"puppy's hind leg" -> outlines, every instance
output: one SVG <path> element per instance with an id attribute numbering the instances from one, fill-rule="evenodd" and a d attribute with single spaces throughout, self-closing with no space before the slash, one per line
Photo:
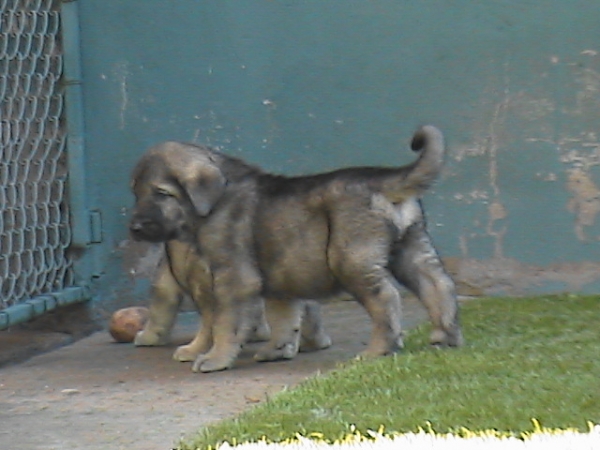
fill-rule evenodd
<path id="1" fill-rule="evenodd" d="M 175 322 L 183 294 L 178 284 L 172 275 L 167 262 L 163 259 L 160 264 L 152 286 L 150 303 L 149 308 L 149 319 L 145 326 L 136 336 L 134 342 L 135 346 L 159 346 L 167 344 L 169 341 L 172 329 Z"/>
<path id="2" fill-rule="evenodd" d="M 271 338 L 254 356 L 255 360 L 262 362 L 294 358 L 297 354 L 299 350 L 301 325 L 304 307 L 304 302 L 300 300 L 283 300 L 267 299 L 265 303 L 267 318 L 271 328 Z"/>
<path id="3" fill-rule="evenodd" d="M 423 222 L 411 226 L 401 240 L 394 243 L 394 248 L 391 255 L 390 268 L 397 280 L 415 294 L 420 299 L 427 309 L 433 328 L 430 338 L 431 345 L 456 347 L 463 344 L 463 338 L 459 322 L 459 311 L 454 282 L 445 270 L 426 230 Z"/>
<path id="4" fill-rule="evenodd" d="M 321 306 L 318 301 L 310 300 L 304 301 L 304 314 L 302 320 L 300 346 L 300 352 L 310 352 L 325 349 L 331 346 L 332 341 L 325 331 L 323 326 L 321 314 Z"/>
<path id="5" fill-rule="evenodd" d="M 401 299 L 395 280 L 387 268 L 390 248 L 392 241 L 387 222 L 376 215 L 368 214 L 361 214 L 361 204 L 349 199 L 348 204 L 338 203 L 341 213 L 332 222 L 334 231 L 331 235 L 328 251 L 328 260 L 331 271 L 343 288 L 362 304 L 372 320 L 372 329 L 371 338 L 367 348 L 361 354 L 366 357 L 387 355 L 403 348 L 403 335 L 401 327 Z"/>
<path id="6" fill-rule="evenodd" d="M 249 313 L 251 324 L 250 334 L 248 338 L 250 342 L 258 342 L 269 341 L 271 334 L 270 327 L 266 315 L 264 300 L 262 300 L 251 307 Z"/>
<path id="7" fill-rule="evenodd" d="M 401 298 L 397 286 L 390 275 L 386 276 L 370 277 L 364 279 L 364 285 L 357 287 L 351 287 L 347 290 L 352 293 L 365 308 L 372 319 L 372 333 L 368 347 L 360 354 L 365 357 L 382 356 L 396 352 L 404 347 L 401 325 Z M 372 278 L 379 278 L 378 280 Z"/>

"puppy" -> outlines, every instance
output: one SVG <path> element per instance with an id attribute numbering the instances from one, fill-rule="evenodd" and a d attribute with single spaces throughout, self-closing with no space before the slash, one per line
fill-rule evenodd
<path id="1" fill-rule="evenodd" d="M 300 312 L 303 299 L 320 299 L 346 291 L 365 307 L 373 323 L 372 336 L 364 356 L 386 355 L 402 347 L 398 281 L 415 291 L 427 306 L 433 326 L 432 344 L 456 346 L 462 343 L 454 285 L 446 274 L 427 235 L 417 199 L 436 179 L 443 165 L 445 148 L 442 133 L 434 126 L 424 126 L 413 135 L 412 149 L 420 152 L 419 158 L 408 166 L 387 168 L 355 167 L 309 176 L 291 177 L 269 174 L 240 160 L 201 146 L 171 142 L 159 144 L 144 155 L 134 169 L 132 187 L 136 199 L 129 230 L 135 238 L 152 242 L 180 241 L 192 244 L 206 261 L 213 302 L 212 348 L 196 357 L 192 370 L 206 372 L 226 369 L 232 366 L 252 328 L 252 313 L 265 298 L 268 310 L 276 311 L 279 321 L 271 324 L 272 338 L 256 357 L 260 360 L 286 358 L 284 343 L 298 342 Z"/>

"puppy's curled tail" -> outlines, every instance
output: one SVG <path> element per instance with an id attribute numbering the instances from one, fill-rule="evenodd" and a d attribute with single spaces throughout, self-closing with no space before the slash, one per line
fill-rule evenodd
<path id="1" fill-rule="evenodd" d="M 432 186 L 438 177 L 444 164 L 445 148 L 443 133 L 433 125 L 426 125 L 419 128 L 413 136 L 411 143 L 411 149 L 416 152 L 420 152 L 419 158 L 410 165 L 400 168 L 401 181 L 396 178 L 395 182 L 388 180 L 384 185 L 383 193 L 387 199 L 394 203 L 398 203 L 403 201 L 410 197 L 419 196 Z"/>

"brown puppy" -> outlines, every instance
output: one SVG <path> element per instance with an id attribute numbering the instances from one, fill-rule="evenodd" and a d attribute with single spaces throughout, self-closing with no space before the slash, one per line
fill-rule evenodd
<path id="1" fill-rule="evenodd" d="M 129 229 L 135 238 L 154 242 L 179 241 L 193 243 L 207 263 L 214 302 L 213 345 L 209 351 L 198 356 L 193 367 L 196 371 L 210 372 L 231 367 L 252 327 L 251 313 L 265 297 L 268 310 L 275 310 L 279 319 L 271 323 L 272 339 L 256 357 L 260 360 L 286 358 L 286 344 L 298 341 L 301 299 L 327 297 L 343 291 L 351 294 L 365 307 L 373 322 L 372 338 L 364 355 L 385 355 L 402 346 L 400 323 L 400 299 L 396 283 L 401 282 L 418 294 L 427 307 L 434 327 L 432 343 L 443 345 L 460 345 L 462 338 L 458 321 L 458 309 L 453 283 L 445 273 L 425 231 L 417 198 L 435 181 L 443 164 L 444 146 L 442 133 L 433 126 L 424 126 L 413 137 L 412 148 L 422 153 L 416 162 L 401 168 L 351 168 L 311 176 L 287 177 L 269 174 L 240 160 L 201 146 L 171 142 L 161 144 L 149 150 L 134 168 L 132 188 L 137 200 Z"/>
<path id="2" fill-rule="evenodd" d="M 190 297 L 202 315 L 202 324 L 193 341 L 176 349 L 173 358 L 179 361 L 193 361 L 201 354 L 208 352 L 213 344 L 213 322 L 215 303 L 212 288 L 212 280 L 208 263 L 198 252 L 195 245 L 177 240 L 170 240 L 164 244 L 164 251 L 156 274 L 153 280 L 149 310 L 151 315 L 143 330 L 138 333 L 134 342 L 136 346 L 158 346 L 168 344 L 181 302 L 186 295 Z M 312 301 L 307 301 L 302 304 L 303 308 L 299 313 L 302 323 L 302 342 L 289 342 L 288 347 L 296 351 L 312 351 L 330 347 L 331 340 L 322 327 L 319 303 Z M 257 302 L 248 312 L 248 319 L 250 326 L 249 340 L 262 341 L 269 340 L 270 330 L 265 318 L 262 302 Z"/>

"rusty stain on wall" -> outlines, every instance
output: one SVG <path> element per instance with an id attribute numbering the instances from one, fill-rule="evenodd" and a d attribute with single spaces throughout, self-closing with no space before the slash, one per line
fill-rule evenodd
<path id="1" fill-rule="evenodd" d="M 584 114 L 586 110 L 597 107 L 598 94 L 600 93 L 600 74 L 591 68 L 583 68 L 577 75 L 577 82 L 584 88 L 577 92 L 576 98 L 577 100 L 576 105 L 576 109 L 572 111 L 575 114 Z"/>
<path id="2" fill-rule="evenodd" d="M 598 129 L 585 130 L 561 143 L 561 161 L 571 166 L 567 171 L 566 187 L 572 196 L 567 205 L 567 209 L 575 215 L 574 232 L 579 241 L 600 240 L 600 235 L 591 235 L 586 229 L 595 225 L 597 217 L 600 212 L 600 190 L 592 178 L 591 168 L 600 165 L 600 142 L 598 138 Z M 596 128 L 598 122 L 600 110 L 600 73 L 593 68 L 599 64 L 598 52 L 592 48 L 581 51 L 583 62 L 570 64 L 573 75 L 579 88 L 576 94 L 575 108 L 567 111 L 569 115 L 582 117 L 586 119 L 595 118 Z"/>
<path id="3" fill-rule="evenodd" d="M 465 158 L 487 156 L 487 183 L 490 187 L 484 190 L 476 189 L 466 194 L 456 192 L 454 199 L 467 204 L 479 202 L 487 206 L 487 215 L 485 227 L 485 234 L 494 239 L 494 258 L 503 258 L 503 241 L 508 230 L 503 220 L 507 218 L 509 213 L 501 199 L 501 193 L 499 181 L 498 154 L 503 145 L 503 136 L 505 132 L 505 126 L 513 95 L 511 94 L 509 73 L 510 65 L 508 61 L 504 63 L 503 86 L 500 101 L 493 106 L 488 123 L 476 123 L 476 129 L 484 131 L 476 132 L 476 140 L 472 145 L 460 147 L 454 152 L 454 159 L 461 163 Z M 470 232 L 459 236 L 459 243 L 462 255 L 466 257 L 469 253 L 469 240 L 480 234 L 475 232 Z M 474 224 L 477 228 L 483 226 L 478 219 Z"/>
<path id="4" fill-rule="evenodd" d="M 129 69 L 129 64 L 126 60 L 116 64 L 113 70 L 114 75 L 119 83 L 120 104 L 119 111 L 119 127 L 122 131 L 125 127 L 125 116 L 129 103 L 128 85 Z"/>
<path id="5" fill-rule="evenodd" d="M 489 182 L 492 192 L 492 201 L 488 207 L 488 221 L 486 229 L 487 234 L 494 238 L 494 257 L 499 258 L 503 257 L 503 240 L 508 228 L 503 224 L 496 228 L 496 222 L 504 219 L 509 215 L 500 199 L 501 194 L 498 182 L 498 162 L 497 157 L 499 145 L 499 134 L 497 127 L 502 126 L 506 119 L 506 113 L 509 106 L 510 97 L 509 78 L 506 76 L 503 100 L 496 106 L 489 129 L 489 135 L 487 152 L 489 160 Z M 508 64 L 504 69 L 508 72 Z"/>
<path id="6" fill-rule="evenodd" d="M 600 190 L 594 181 L 591 169 L 595 166 L 600 166 L 600 143 L 596 129 L 589 129 L 585 129 L 574 132 L 566 128 L 555 138 L 531 138 L 527 141 L 543 141 L 555 145 L 558 151 L 560 162 L 568 167 L 565 170 L 566 188 L 571 195 L 571 199 L 567 202 L 566 209 L 575 216 L 573 227 L 574 233 L 579 241 L 598 240 L 600 235 L 588 236 L 586 229 L 595 225 L 598 213 L 600 213 Z M 592 68 L 583 64 L 591 66 L 599 64 L 597 50 L 586 49 L 579 54 L 584 57 L 584 62 L 572 62 L 567 64 L 576 88 L 573 107 L 564 107 L 561 112 L 568 117 L 582 117 L 588 120 L 593 117 L 597 123 L 600 113 L 600 73 Z"/>
<path id="7" fill-rule="evenodd" d="M 600 189 L 594 181 L 591 169 L 596 166 L 600 166 L 600 143 L 595 132 L 584 132 L 577 136 L 564 137 L 557 140 L 534 138 L 529 138 L 528 141 L 546 142 L 555 145 L 559 154 L 559 161 L 568 167 L 565 169 L 566 189 L 572 195 L 566 205 L 566 209 L 574 215 L 573 231 L 579 241 L 585 241 L 591 238 L 586 235 L 585 228 L 595 225 L 597 216 L 600 211 Z M 546 174 L 543 178 L 549 181 L 555 181 L 559 178 L 554 174 Z M 590 237 L 594 239 L 600 239 L 600 235 Z"/>
<path id="8" fill-rule="evenodd" d="M 568 171 L 567 187 L 573 196 L 567 205 L 568 209 L 576 216 L 575 223 L 575 234 L 580 241 L 586 241 L 591 238 L 586 235 L 585 229 L 594 225 L 596 221 L 597 216 L 600 211 L 600 190 L 588 174 L 581 168 L 575 168 Z M 590 237 L 599 241 L 600 235 Z"/>
<path id="9" fill-rule="evenodd" d="M 600 278 L 600 262 L 591 261 L 575 262 L 558 262 L 545 266 L 529 265 L 511 258 L 493 258 L 486 260 L 481 260 L 470 258 L 451 258 L 444 258 L 444 264 L 457 283 L 457 290 L 459 295 L 472 296 L 497 295 L 524 295 L 537 287 L 542 288 L 550 283 L 556 286 L 557 284 L 563 286 L 559 290 L 563 292 L 579 292 L 587 285 L 597 282 Z"/>
<path id="10" fill-rule="evenodd" d="M 600 168 L 600 128 L 594 128 L 600 122 L 600 73 L 595 69 L 600 63 L 597 50 L 584 50 L 574 60 L 583 57 L 583 61 L 571 62 L 567 60 L 563 63 L 556 57 L 549 58 L 548 70 L 560 63 L 565 69 L 565 75 L 573 89 L 568 91 L 570 96 L 558 105 L 552 93 L 544 92 L 543 83 L 532 84 L 531 88 L 512 92 L 509 75 L 511 71 L 508 63 L 504 63 L 504 74 L 493 75 L 484 98 L 496 99 L 474 124 L 473 141 L 455 149 L 453 156 L 459 164 L 469 158 L 487 158 L 487 188 L 455 193 L 451 198 L 465 206 L 477 204 L 484 206 L 486 218 L 476 218 L 457 236 L 462 257 L 446 259 L 446 264 L 458 283 L 460 293 L 468 295 L 478 295 L 503 293 L 514 294 L 524 293 L 536 286 L 563 285 L 565 291 L 579 291 L 586 285 L 600 281 L 600 264 L 592 261 L 574 262 L 561 262 L 561 255 L 556 255 L 556 262 L 545 266 L 530 265 L 504 256 L 503 243 L 511 235 L 504 220 L 511 214 L 502 199 L 503 193 L 501 189 L 504 173 L 498 171 L 498 155 L 509 150 L 515 151 L 513 158 L 518 161 L 519 142 L 537 142 L 549 144 L 556 149 L 556 158 L 563 167 L 562 171 L 544 168 L 532 174 L 532 178 L 554 183 L 561 182 L 570 196 L 565 206 L 565 212 L 573 215 L 573 234 L 579 242 L 600 242 L 600 231 L 596 225 L 600 214 L 600 185 L 595 179 L 594 169 Z M 469 244 L 474 238 L 488 237 L 493 239 L 493 256 L 488 259 L 475 259 L 470 254 Z M 548 72 L 541 72 L 538 77 L 548 77 Z M 562 123 L 557 123 L 558 114 Z"/>

